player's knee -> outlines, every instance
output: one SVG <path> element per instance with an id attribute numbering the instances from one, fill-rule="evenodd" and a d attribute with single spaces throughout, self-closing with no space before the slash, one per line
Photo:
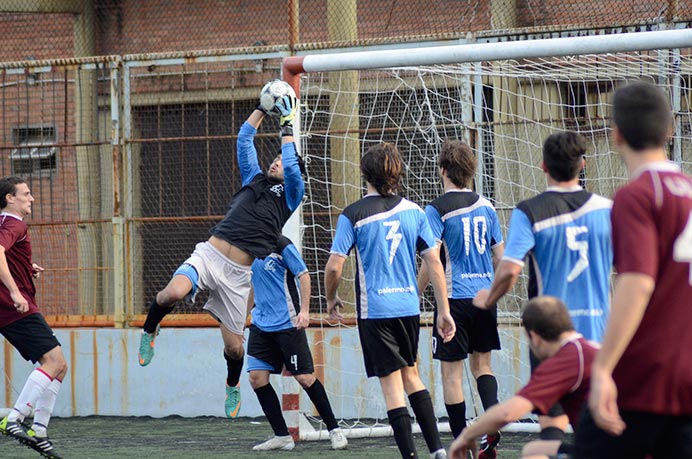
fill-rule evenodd
<path id="1" fill-rule="evenodd" d="M 252 371 L 249 374 L 249 383 L 253 389 L 257 389 L 266 385 L 269 384 L 269 378 L 268 374 L 263 374 L 265 373 Z"/>
<path id="2" fill-rule="evenodd" d="M 182 289 L 172 288 L 166 287 L 165 289 L 159 292 L 156 296 L 156 301 L 159 306 L 164 307 L 172 307 L 177 302 L 182 300 L 188 292 L 183 292 Z"/>
<path id="3" fill-rule="evenodd" d="M 410 394 L 416 392 L 425 388 L 416 370 L 415 372 L 410 372 L 402 373 L 402 377 L 404 389 L 406 393 Z"/>
<path id="4" fill-rule="evenodd" d="M 294 376 L 297 382 L 305 389 L 311 387 L 314 383 L 316 379 L 313 373 L 310 374 L 308 374 L 294 375 Z"/>
<path id="5" fill-rule="evenodd" d="M 236 343 L 224 343 L 224 353 L 231 358 L 237 360 L 241 360 L 244 356 L 244 349 L 241 342 L 240 344 Z"/>
<path id="6" fill-rule="evenodd" d="M 57 346 L 42 357 L 39 361 L 42 369 L 53 378 L 57 378 L 62 380 L 67 371 L 67 362 L 62 351 L 60 346 Z"/>

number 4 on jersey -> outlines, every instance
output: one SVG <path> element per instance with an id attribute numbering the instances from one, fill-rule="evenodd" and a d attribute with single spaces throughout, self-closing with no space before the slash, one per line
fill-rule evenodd
<path id="1" fill-rule="evenodd" d="M 675 241 L 673 248 L 673 259 L 678 262 L 686 262 L 690 264 L 689 273 L 689 282 L 692 286 L 692 213 L 690 213 L 688 220 L 684 229 Z"/>

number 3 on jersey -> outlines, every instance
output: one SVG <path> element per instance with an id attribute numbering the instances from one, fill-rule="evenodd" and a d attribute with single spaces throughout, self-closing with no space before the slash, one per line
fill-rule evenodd
<path id="1" fill-rule="evenodd" d="M 690 213 L 688 220 L 684 229 L 676 239 L 673 248 L 673 259 L 677 262 L 686 262 L 690 264 L 689 271 L 689 282 L 692 286 L 692 213 Z"/>

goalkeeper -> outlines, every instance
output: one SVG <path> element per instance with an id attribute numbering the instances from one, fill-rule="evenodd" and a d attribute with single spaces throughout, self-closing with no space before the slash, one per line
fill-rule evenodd
<path id="1" fill-rule="evenodd" d="M 293 124 L 296 112 L 296 96 L 291 92 L 276 101 L 275 111 L 280 114 L 281 155 L 276 157 L 266 173 L 261 170 L 253 139 L 267 112 L 259 104 L 239 130 L 237 144 L 237 158 L 243 186 L 232 198 L 226 216 L 210 230 L 211 235 L 207 241 L 198 243 L 193 253 L 174 273 L 168 285 L 155 296 L 151 303 L 141 337 L 139 352 L 139 364 L 146 367 L 154 357 L 154 344 L 162 319 L 171 312 L 176 302 L 182 300 L 191 305 L 199 290 L 209 290 L 209 297 L 204 307 L 219 323 L 224 344 L 224 355 L 228 369 L 225 406 L 225 414 L 232 419 L 238 416 L 240 405 L 239 380 L 243 363 L 243 332 L 247 314 L 247 304 L 251 286 L 251 265 L 255 259 L 267 257 L 275 248 L 283 226 L 301 202 L 304 192 L 302 160 L 297 154 L 293 136 Z"/>

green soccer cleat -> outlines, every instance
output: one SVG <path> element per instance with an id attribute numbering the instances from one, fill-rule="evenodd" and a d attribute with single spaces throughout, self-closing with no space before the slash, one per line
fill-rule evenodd
<path id="1" fill-rule="evenodd" d="M 240 389 L 239 384 L 233 387 L 226 385 L 225 412 L 226 416 L 232 419 L 238 416 L 241 403 L 240 393 Z"/>
<path id="2" fill-rule="evenodd" d="M 142 331 L 140 342 L 138 358 L 140 366 L 146 366 L 150 363 L 154 356 L 154 352 L 155 338 L 159 334 L 160 328 L 158 324 L 154 333 L 149 333 Z"/>
<path id="3" fill-rule="evenodd" d="M 8 420 L 8 417 L 5 417 L 0 423 L 0 433 L 10 437 L 22 444 L 33 448 L 36 442 L 36 440 L 31 436 L 27 432 L 24 427 L 20 422 L 14 421 L 12 422 Z"/>

